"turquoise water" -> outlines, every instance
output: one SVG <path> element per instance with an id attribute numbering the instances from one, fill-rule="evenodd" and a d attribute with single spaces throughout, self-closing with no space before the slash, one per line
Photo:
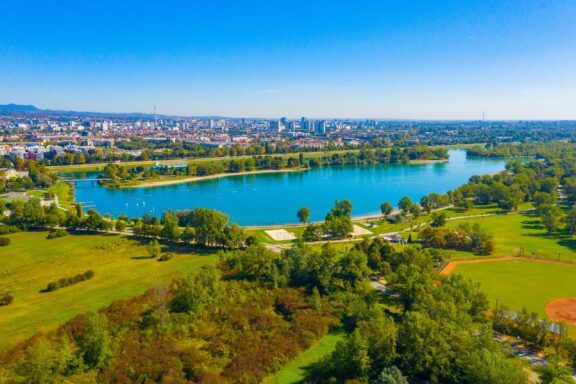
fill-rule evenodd
<path id="1" fill-rule="evenodd" d="M 263 225 L 297 223 L 296 212 L 301 206 L 307 206 L 312 210 L 311 220 L 322 220 L 336 200 L 348 199 L 353 203 L 353 216 L 378 213 L 381 202 L 388 201 L 395 205 L 405 195 L 416 201 L 430 192 L 444 193 L 466 182 L 472 175 L 495 173 L 504 170 L 506 159 L 467 158 L 464 150 L 449 150 L 450 162 L 419 165 L 400 164 L 380 165 L 356 165 L 316 168 L 308 171 L 252 175 L 241 175 L 176 185 L 150 188 L 120 189 L 106 189 L 91 181 L 76 182 L 76 201 L 84 203 L 86 207 L 93 207 L 103 214 L 108 213 L 114 216 L 121 214 L 134 217 L 148 213 L 159 216 L 167 209 L 179 210 L 200 207 L 220 210 L 230 215 L 232 220 L 241 225 Z M 93 172 L 73 175 L 95 177 Z"/>

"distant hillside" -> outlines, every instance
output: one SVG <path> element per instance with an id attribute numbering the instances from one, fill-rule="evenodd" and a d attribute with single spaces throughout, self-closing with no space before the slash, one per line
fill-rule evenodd
<path id="1" fill-rule="evenodd" d="M 94 112 L 75 111 L 40 109 L 33 105 L 22 105 L 10 103 L 11 104 L 0 105 L 0 113 L 37 113 L 54 115 L 65 116 L 87 116 L 110 117 L 140 118 L 150 118 L 154 116 L 153 114 L 141 113 L 137 112 L 133 113 L 116 113 Z M 157 116 L 161 118 L 169 116 L 158 114 Z"/>
<path id="2" fill-rule="evenodd" d="M 42 110 L 32 105 L 25 105 L 11 104 L 7 104 L 5 105 L 0 105 L 0 112 L 38 112 L 42 111 Z"/>

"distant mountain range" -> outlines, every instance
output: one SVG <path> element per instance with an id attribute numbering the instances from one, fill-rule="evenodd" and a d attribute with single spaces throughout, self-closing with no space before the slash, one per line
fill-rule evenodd
<path id="1" fill-rule="evenodd" d="M 81 116 L 110 117 L 140 118 L 149 118 L 154 117 L 154 114 L 138 113 L 140 112 L 130 113 L 116 113 L 94 112 L 71 111 L 59 110 L 41 109 L 33 105 L 24 105 L 9 103 L 11 104 L 0 104 L 0 113 L 30 113 L 47 114 L 71 116 Z M 157 117 L 161 118 L 172 117 L 172 116 L 158 114 Z"/>
<path id="2" fill-rule="evenodd" d="M 8 104 L 4 105 L 0 105 L 0 112 L 41 112 L 42 110 L 32 105 L 25 105 L 11 104 Z"/>

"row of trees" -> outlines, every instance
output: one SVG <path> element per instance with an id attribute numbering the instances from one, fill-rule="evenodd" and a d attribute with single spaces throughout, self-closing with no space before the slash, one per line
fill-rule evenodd
<path id="1" fill-rule="evenodd" d="M 172 242 L 182 241 L 188 243 L 195 243 L 201 246 L 208 247 L 214 246 L 235 249 L 243 246 L 248 237 L 244 230 L 234 223 L 229 223 L 229 216 L 215 210 L 201 208 L 197 208 L 193 210 L 177 211 L 166 211 L 160 220 L 149 215 L 144 215 L 143 219 L 138 221 L 133 227 L 133 233 L 137 236 L 146 237 L 154 239 L 162 238 Z"/>
<path id="2" fill-rule="evenodd" d="M 141 219 L 134 221 L 133 230 L 133 235 L 154 239 L 163 239 L 173 242 L 180 242 L 195 243 L 203 247 L 215 246 L 235 249 L 241 247 L 247 239 L 244 230 L 234 223 L 228 223 L 230 217 L 218 211 L 200 208 L 190 211 L 184 211 L 176 212 L 166 211 L 160 220 L 147 214 Z M 114 230 L 122 232 L 126 229 L 128 218 L 124 217 L 114 222 L 110 219 L 102 216 L 95 210 L 91 208 L 86 214 L 78 204 L 67 211 L 60 210 L 54 205 L 43 207 L 38 199 L 31 199 L 25 202 L 21 200 L 15 200 L 10 203 L 10 215 L 2 220 L 9 226 L 14 226 L 22 230 L 62 227 L 78 230 L 99 231 L 109 231 Z"/>

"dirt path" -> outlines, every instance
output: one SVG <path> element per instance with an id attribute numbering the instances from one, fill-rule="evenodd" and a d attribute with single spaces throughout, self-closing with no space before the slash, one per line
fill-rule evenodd
<path id="1" fill-rule="evenodd" d="M 494 262 L 516 260 L 527 260 L 536 262 L 558 264 L 571 266 L 576 268 L 576 264 L 564 262 L 549 260 L 535 259 L 523 257 L 502 257 L 498 258 L 494 258 L 478 259 L 470 260 L 452 261 L 447 264 L 441 271 L 441 275 L 447 275 L 453 271 L 458 265 L 463 264 L 470 264 L 490 262 Z"/>

